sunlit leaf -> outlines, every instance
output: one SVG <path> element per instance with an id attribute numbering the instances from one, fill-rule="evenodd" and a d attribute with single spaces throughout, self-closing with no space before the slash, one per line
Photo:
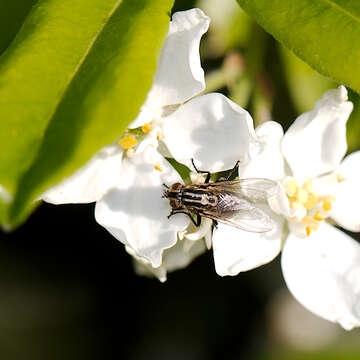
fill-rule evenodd
<path id="1" fill-rule="evenodd" d="M 24 210 L 47 188 L 69 175 L 86 162 L 94 153 L 120 136 L 127 125 L 136 115 L 150 87 L 160 49 L 168 28 L 171 0 L 54 0 L 38 0 L 15 40 L 0 59 L 0 117 L 1 121 L 0 144 L 0 184 L 15 197 L 11 212 L 11 223 L 22 221 Z"/>
<path id="2" fill-rule="evenodd" d="M 237 0 L 241 7 L 272 35 L 303 60 L 320 73 L 350 87 L 360 93 L 360 74 L 358 70 L 360 66 L 360 4 L 358 0 L 275 0 L 271 1 L 265 0 Z"/>

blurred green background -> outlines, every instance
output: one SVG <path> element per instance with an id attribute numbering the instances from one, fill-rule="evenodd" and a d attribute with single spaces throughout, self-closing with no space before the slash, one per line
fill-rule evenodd
<path id="1" fill-rule="evenodd" d="M 93 214 L 93 205 L 57 206 L 43 204 L 22 227 L 12 233 L 0 233 L 0 359 L 8 360 L 37 359 L 147 359 L 268 359 L 272 360 L 299 359 L 328 360 L 337 359 L 360 359 L 360 330 L 346 332 L 336 325 L 315 317 L 296 302 L 285 288 L 278 259 L 270 264 L 232 278 L 221 278 L 215 274 L 211 251 L 197 259 L 186 269 L 169 275 L 167 283 L 161 284 L 156 280 L 138 277 L 134 274 L 130 258 L 125 252 L 123 246 L 96 223 Z M 283 47 L 251 20 L 239 7 L 234 0 L 205 0 L 193 1 L 177 0 L 173 12 L 196 6 L 202 8 L 212 19 L 210 30 L 201 43 L 202 61 L 207 80 L 207 91 L 220 91 L 251 112 L 257 125 L 270 119 L 280 122 L 286 129 L 299 114 L 310 109 L 326 89 L 338 86 L 330 80 L 319 75 Z M 36 0 L 1 0 L 0 5 L 0 53 L 5 52 Z M 350 90 L 349 95 L 355 106 L 348 127 L 349 152 L 360 149 L 359 96 Z"/>

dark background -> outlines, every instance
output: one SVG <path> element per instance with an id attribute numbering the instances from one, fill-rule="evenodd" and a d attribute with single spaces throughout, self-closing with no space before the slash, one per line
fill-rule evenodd
<path id="1" fill-rule="evenodd" d="M 190 266 L 184 270 L 170 274 L 167 282 L 163 284 L 156 280 L 140 277 L 134 274 L 130 257 L 125 251 L 123 246 L 94 221 L 93 205 L 68 205 L 56 206 L 43 204 L 21 228 L 10 234 L 2 234 L 0 242 L 0 351 L 1 359 L 217 359 L 225 357 L 229 359 L 253 359 L 267 348 L 268 336 L 266 326 L 266 305 L 270 297 L 283 283 L 278 260 L 257 270 L 245 273 L 233 278 L 222 278 L 216 275 L 211 251 L 200 257 Z"/>

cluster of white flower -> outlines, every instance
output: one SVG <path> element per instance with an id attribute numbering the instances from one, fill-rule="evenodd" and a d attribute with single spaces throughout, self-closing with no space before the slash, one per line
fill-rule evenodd
<path id="1" fill-rule="evenodd" d="M 212 247 L 216 270 L 219 275 L 236 275 L 269 262 L 282 251 L 282 266 L 285 280 L 290 290 L 299 301 L 313 312 L 348 329 L 360 325 L 360 244 L 325 220 L 330 218 L 346 230 L 360 231 L 360 193 L 357 188 L 360 180 L 360 152 L 353 153 L 341 161 L 346 151 L 346 122 L 352 110 L 352 103 L 348 102 L 346 89 L 342 86 L 326 93 L 313 110 L 298 117 L 285 134 L 278 123 L 269 121 L 254 129 L 251 115 L 221 94 L 198 95 L 205 89 L 204 73 L 200 65 L 199 45 L 202 35 L 207 31 L 210 20 L 200 9 L 193 9 L 174 14 L 160 57 L 153 84 L 140 113 L 117 143 L 109 145 L 98 153 L 82 168 L 58 185 L 43 194 L 43 200 L 54 204 L 96 202 L 95 219 L 125 245 L 127 251 L 134 257 L 137 271 L 143 274 L 151 273 L 165 282 L 167 272 L 187 266 L 195 257 Z M 181 182 L 180 176 L 165 158 L 165 155 L 191 168 L 190 160 L 194 158 L 199 168 L 215 172 L 227 170 L 240 160 L 239 176 L 243 178 L 266 178 L 275 180 L 280 184 L 278 196 L 271 198 L 266 210 L 274 222 L 273 230 L 263 233 L 250 233 L 221 223 L 212 230 L 212 220 L 204 218 L 199 228 L 195 228 L 187 216 L 180 214 L 167 219 L 170 209 L 168 199 L 162 199 L 162 184 Z"/>

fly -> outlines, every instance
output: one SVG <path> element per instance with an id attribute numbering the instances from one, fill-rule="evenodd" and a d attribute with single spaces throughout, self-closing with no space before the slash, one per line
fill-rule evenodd
<path id="1" fill-rule="evenodd" d="M 205 182 L 201 184 L 196 184 L 184 185 L 180 183 L 175 183 L 170 186 L 163 184 L 166 189 L 164 190 L 163 197 L 168 199 L 171 207 L 171 211 L 168 218 L 176 214 L 182 213 L 189 216 L 195 226 L 200 226 L 201 222 L 201 217 L 206 217 L 213 220 L 215 226 L 220 222 L 246 231 L 260 233 L 266 232 L 272 230 L 274 224 L 269 215 L 258 206 L 265 202 L 277 193 L 278 186 L 276 182 L 265 178 L 252 178 L 233 180 L 229 180 L 234 173 L 238 169 L 239 162 L 237 162 L 226 178 L 211 182 L 210 179 L 211 173 L 207 171 L 198 170 L 192 160 L 193 167 L 199 173 L 206 174 Z M 196 220 L 192 217 L 196 215 Z"/>

